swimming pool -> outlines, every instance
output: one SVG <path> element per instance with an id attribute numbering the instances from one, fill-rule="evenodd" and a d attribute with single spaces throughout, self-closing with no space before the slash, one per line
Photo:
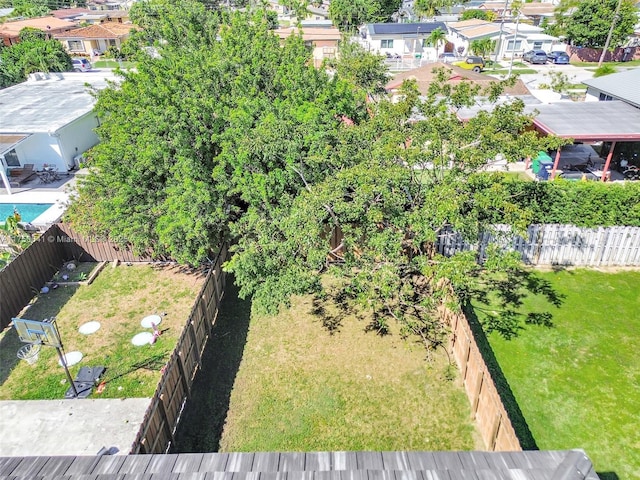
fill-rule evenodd
<path id="1" fill-rule="evenodd" d="M 22 222 L 31 222 L 53 205 L 54 204 L 41 204 L 43 203 L 31 204 L 8 203 L 6 204 L 0 204 L 0 223 L 4 223 L 7 217 L 13 215 L 15 209 L 20 213 Z"/>

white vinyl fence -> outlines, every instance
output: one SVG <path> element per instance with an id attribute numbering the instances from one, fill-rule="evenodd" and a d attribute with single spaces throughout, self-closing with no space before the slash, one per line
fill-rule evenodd
<path id="1" fill-rule="evenodd" d="M 453 232 L 441 235 L 437 245 L 438 252 L 445 255 L 450 255 L 463 250 L 478 250 L 478 261 L 483 261 L 485 257 L 485 250 L 490 243 L 496 243 L 507 249 L 511 249 L 520 252 L 525 263 L 535 265 L 615 266 L 640 266 L 640 227 L 627 227 L 623 226 L 591 228 L 584 228 L 568 225 L 543 224 L 545 225 L 533 225 L 529 227 L 525 238 L 514 235 L 508 235 L 508 227 L 500 227 L 507 237 L 486 234 L 482 235 L 478 244 L 472 245 L 464 241 L 460 235 Z"/>

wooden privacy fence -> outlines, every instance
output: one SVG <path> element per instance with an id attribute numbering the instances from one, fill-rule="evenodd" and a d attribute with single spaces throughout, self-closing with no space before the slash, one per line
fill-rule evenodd
<path id="1" fill-rule="evenodd" d="M 488 450 L 493 451 L 522 451 L 521 445 L 501 397 L 476 342 L 467 319 L 464 314 L 443 309 L 441 313 L 451 329 L 450 346 L 462 377 L 465 389 L 471 405 L 472 416 Z"/>
<path id="2" fill-rule="evenodd" d="M 75 259 L 79 261 L 94 262 L 118 260 L 124 262 L 133 262 L 159 260 L 149 252 L 138 255 L 134 254 L 130 248 L 121 246 L 116 243 L 93 237 L 83 236 L 74 231 L 67 224 L 56 224 L 51 226 L 34 242 L 0 272 L 0 331 L 4 330 L 9 324 L 12 318 L 16 316 L 52 277 L 65 261 Z"/>
<path id="3" fill-rule="evenodd" d="M 510 233 L 508 227 L 498 227 L 504 233 L 499 237 L 486 233 L 481 236 L 479 242 L 475 245 L 465 242 L 461 235 L 454 232 L 445 232 L 437 242 L 437 252 L 448 256 L 464 250 L 478 250 L 478 261 L 484 261 L 489 244 L 496 244 L 505 250 L 513 250 L 520 253 L 525 263 L 533 265 L 615 266 L 640 266 L 640 227 L 617 226 L 613 227 L 585 228 L 567 225 L 543 224 L 545 225 L 530 225 L 524 238 Z"/>
<path id="4" fill-rule="evenodd" d="M 12 318 L 17 315 L 52 277 L 65 260 L 64 244 L 49 240 L 54 239 L 57 232 L 56 226 L 51 226 L 38 240 L 34 242 L 0 272 L 0 331 L 4 330 L 9 324 Z"/>
<path id="5" fill-rule="evenodd" d="M 203 286 L 197 297 L 182 333 L 170 358 L 166 365 L 153 398 L 146 412 L 141 426 L 130 452 L 132 454 L 157 453 L 166 453 L 174 441 L 174 437 L 183 407 L 188 399 L 195 376 L 201 365 L 201 357 L 217 315 L 220 302 L 224 294 L 226 276 L 221 267 L 227 256 L 227 248 L 223 247 L 214 263 L 210 268 Z"/>

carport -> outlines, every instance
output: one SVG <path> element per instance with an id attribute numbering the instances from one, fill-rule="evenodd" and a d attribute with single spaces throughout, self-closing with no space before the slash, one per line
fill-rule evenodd
<path id="1" fill-rule="evenodd" d="M 602 171 L 596 171 L 602 181 L 606 180 L 613 154 L 617 143 L 622 142 L 633 142 L 640 141 L 640 110 L 622 101 L 599 101 L 595 102 L 564 102 L 534 105 L 538 113 L 534 120 L 534 126 L 538 132 L 548 135 L 555 135 L 562 138 L 570 138 L 577 142 L 590 143 L 601 142 L 612 142 Z M 561 148 L 556 153 L 553 168 L 551 174 L 551 179 L 555 177 L 560 158 Z"/>

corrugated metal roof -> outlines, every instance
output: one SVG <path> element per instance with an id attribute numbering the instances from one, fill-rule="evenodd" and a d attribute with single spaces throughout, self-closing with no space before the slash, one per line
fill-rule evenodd
<path id="1" fill-rule="evenodd" d="M 439 28 L 446 33 L 446 25 L 442 22 L 429 22 L 427 23 L 387 23 L 369 24 L 368 27 L 369 31 L 373 34 L 408 35 L 416 35 L 419 33 L 422 35 L 426 35 Z"/>
<path id="2" fill-rule="evenodd" d="M 500 32 L 500 25 L 491 24 L 490 25 L 486 25 L 464 29 L 458 32 L 459 35 L 468 39 L 471 39 L 483 37 L 495 34 Z"/>
<path id="3" fill-rule="evenodd" d="M 483 452 L 422 452 L 418 451 L 372 452 L 313 452 L 203 453 L 169 454 L 163 455 L 32 457 L 0 457 L 0 477 L 16 480 L 39 478 L 64 478 L 68 480 L 117 478 L 123 480 L 142 478 L 151 480 L 163 478 L 198 479 L 209 478 L 232 479 L 314 479 L 339 480 L 347 478 L 364 480 L 373 478 L 388 479 L 398 478 L 415 479 L 427 478 L 458 479 L 489 478 L 497 480 L 512 480 L 516 478 L 539 480 L 571 479 L 576 480 L 597 480 L 591 461 L 582 450 L 565 451 Z"/>
<path id="4" fill-rule="evenodd" d="M 607 102 L 561 102 L 550 104 L 541 104 L 535 108 L 539 112 L 534 122 L 538 128 L 545 132 L 554 134 L 562 137 L 585 141 L 589 140 L 598 141 L 640 141 L 640 109 L 620 101 L 609 101 Z"/>
<path id="5" fill-rule="evenodd" d="M 583 83 L 600 91 L 618 99 L 640 108 L 640 66 L 626 71 L 591 79 L 584 80 Z"/>

